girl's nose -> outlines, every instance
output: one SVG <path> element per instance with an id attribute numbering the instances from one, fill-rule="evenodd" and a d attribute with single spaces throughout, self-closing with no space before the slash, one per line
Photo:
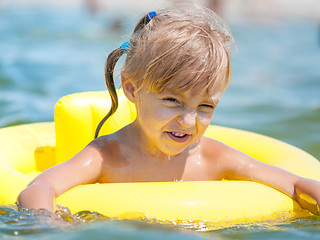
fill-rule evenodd
<path id="1" fill-rule="evenodd" d="M 194 111 L 187 111 L 183 113 L 178 117 L 178 121 L 182 126 L 187 127 L 193 127 L 196 123 L 197 113 Z"/>

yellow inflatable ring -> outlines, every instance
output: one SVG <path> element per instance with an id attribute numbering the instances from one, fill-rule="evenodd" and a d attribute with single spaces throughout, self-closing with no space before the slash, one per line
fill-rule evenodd
<path id="1" fill-rule="evenodd" d="M 69 208 L 74 213 L 86 210 L 99 212 L 105 216 L 130 219 L 145 218 L 168 222 L 177 221 L 203 221 L 222 225 L 255 221 L 261 221 L 280 218 L 284 219 L 309 216 L 309 212 L 302 210 L 297 203 L 285 195 L 269 187 L 255 182 L 237 181 L 208 181 L 204 182 L 167 182 L 94 184 L 78 186 L 68 191 L 57 198 L 56 203 Z M 28 124 L 0 129 L 0 204 L 6 205 L 15 203 L 18 195 L 35 176 L 48 168 L 68 159 L 93 139 L 95 128 L 110 106 L 110 101 L 106 92 L 88 92 L 69 95 L 59 100 L 55 108 L 55 122 Z M 315 158 L 300 149 L 271 138 L 250 132 L 218 126 L 210 126 L 205 135 L 216 139 L 244 152 L 261 161 L 278 166 L 301 176 L 320 180 L 320 164 Z M 113 117 L 107 122 L 102 130 L 101 134 L 106 134 L 114 131 L 134 120 L 135 112 L 133 105 L 129 102 L 119 90 L 119 109 Z"/>

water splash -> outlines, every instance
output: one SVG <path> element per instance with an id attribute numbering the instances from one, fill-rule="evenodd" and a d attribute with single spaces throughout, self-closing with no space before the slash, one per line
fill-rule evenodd
<path id="1" fill-rule="evenodd" d="M 6 238 L 25 239 L 86 239 L 91 238 L 132 239 L 168 239 L 181 240 L 188 239 L 192 240 L 209 238 L 214 240 L 227 239 L 287 239 L 299 239 L 298 236 L 304 236 L 304 239 L 314 239 L 320 237 L 319 221 L 320 217 L 314 216 L 302 219 L 298 219 L 294 218 L 285 220 L 281 219 L 269 221 L 225 225 L 218 222 L 195 221 L 195 219 L 167 221 L 159 219 L 152 219 L 147 217 L 134 220 L 123 220 L 113 219 L 95 212 L 89 211 L 83 211 L 73 215 L 68 208 L 61 206 L 57 206 L 56 215 L 42 209 L 38 210 L 20 209 L 14 205 L 6 206 L 0 205 L 0 239 Z"/>

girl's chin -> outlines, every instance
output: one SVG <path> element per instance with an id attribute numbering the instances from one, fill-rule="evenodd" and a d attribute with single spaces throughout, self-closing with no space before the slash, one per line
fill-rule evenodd
<path id="1" fill-rule="evenodd" d="M 169 149 L 165 150 L 167 151 L 162 152 L 169 157 L 172 158 L 182 153 L 186 150 L 188 146 L 187 146 L 183 148 L 180 147 L 180 148 L 171 149 L 173 148 Z"/>

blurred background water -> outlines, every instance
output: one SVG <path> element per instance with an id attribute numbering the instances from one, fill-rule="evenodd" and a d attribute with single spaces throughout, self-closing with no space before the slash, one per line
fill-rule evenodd
<path id="1" fill-rule="evenodd" d="M 237 43 L 232 59 L 233 77 L 229 88 L 224 95 L 212 121 L 215 124 L 239 128 L 264 134 L 285 141 L 305 150 L 320 160 L 320 13 L 315 9 L 320 9 L 320 4 L 316 1 L 274 1 L 227 0 L 217 10 L 229 23 Z M 133 1 L 127 0 L 122 3 L 107 1 L 70 1 L 66 3 L 59 1 L 52 5 L 41 1 L 16 1 L 0 2 L 0 127 L 32 122 L 52 121 L 55 102 L 61 97 L 74 92 L 104 90 L 104 62 L 109 52 L 118 47 L 127 40 L 137 20 L 144 11 L 153 10 L 169 2 L 162 1 Z M 319 238 L 318 221 L 306 219 L 269 229 L 259 226 L 234 228 L 223 231 L 216 231 L 201 235 L 174 229 L 134 222 L 111 222 L 77 226 L 75 229 L 61 232 L 31 220 L 28 215 L 3 206 L 0 210 L 0 238 L 9 238 L 18 235 L 26 239 L 52 239 L 58 237 L 62 239 L 100 239 L 104 236 L 108 239 L 200 239 L 204 238 L 219 239 L 308 239 Z M 206 3 L 199 0 L 200 5 Z M 117 71 L 119 75 L 120 64 Z"/>

